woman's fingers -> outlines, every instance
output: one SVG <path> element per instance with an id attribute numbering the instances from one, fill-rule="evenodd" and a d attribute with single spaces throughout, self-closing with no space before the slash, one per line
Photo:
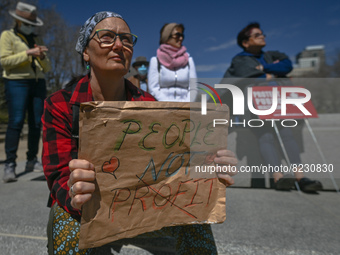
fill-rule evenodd
<path id="1" fill-rule="evenodd" d="M 87 160 L 79 159 L 74 159 L 69 162 L 69 168 L 71 172 L 76 169 L 79 168 L 79 169 L 94 170 L 94 165 L 88 161 Z"/>
<path id="2" fill-rule="evenodd" d="M 238 169 L 234 166 L 219 166 L 219 168 L 215 168 L 215 172 L 220 174 L 231 175 L 229 176 L 234 176 L 238 173 Z"/>
<path id="3" fill-rule="evenodd" d="M 224 182 L 226 186 L 229 186 L 234 184 L 234 180 L 233 179 L 229 174 L 221 173 L 217 173 L 218 178 Z"/>
<path id="4" fill-rule="evenodd" d="M 232 151 L 228 150 L 218 150 L 216 156 L 214 160 L 215 164 L 219 165 L 220 169 L 216 169 L 217 175 L 227 186 L 234 184 L 234 180 L 233 180 L 232 176 L 236 175 L 238 171 L 236 167 L 238 163 L 238 161 L 235 155 Z"/>
<path id="5" fill-rule="evenodd" d="M 95 179 L 95 172 L 92 170 L 83 169 L 77 168 L 71 172 L 68 182 L 68 186 L 71 187 L 74 183 L 82 181 L 85 182 L 93 182 Z"/>
<path id="6" fill-rule="evenodd" d="M 233 151 L 225 149 L 221 149 L 223 150 L 218 150 L 217 153 L 218 158 L 220 156 L 224 156 L 235 157 L 235 155 Z"/>
<path id="7" fill-rule="evenodd" d="M 95 190 L 95 184 L 92 182 L 88 182 L 78 181 L 71 186 L 69 191 L 69 195 L 71 198 L 71 205 L 75 208 L 81 210 L 82 205 L 86 202 L 90 200 L 92 196 L 92 194 Z"/>
<path id="8" fill-rule="evenodd" d="M 93 193 L 95 190 L 95 184 L 92 182 L 87 182 L 79 181 L 75 183 L 70 187 L 69 194 L 71 197 L 74 196 L 81 194 Z"/>
<path id="9" fill-rule="evenodd" d="M 85 203 L 91 199 L 92 195 L 93 194 L 87 193 L 89 194 L 78 194 L 73 197 L 72 198 L 71 202 L 71 206 L 79 210 L 81 210 L 84 203 Z"/>
<path id="10" fill-rule="evenodd" d="M 235 175 L 237 173 L 237 169 L 236 166 L 238 163 L 238 161 L 235 155 L 232 151 L 228 150 L 219 150 L 218 152 L 217 150 L 217 155 L 214 160 L 214 162 L 220 166 L 225 171 L 222 171 L 231 175 Z"/>
<path id="11" fill-rule="evenodd" d="M 88 161 L 79 159 L 74 159 L 69 162 L 69 168 L 71 173 L 69 179 L 67 183 L 69 188 L 69 195 L 71 198 L 71 205 L 75 208 L 80 210 L 84 203 L 91 199 L 92 194 L 95 190 L 95 186 L 94 182 L 95 178 L 94 165 Z"/>
<path id="12" fill-rule="evenodd" d="M 41 51 L 44 52 L 48 51 L 48 48 L 45 46 L 39 46 Z"/>
<path id="13" fill-rule="evenodd" d="M 35 44 L 34 47 L 36 49 L 40 49 L 38 50 L 44 52 L 49 50 L 48 49 L 45 45 L 39 45 Z"/>
<path id="14" fill-rule="evenodd" d="M 237 165 L 238 162 L 236 157 L 234 153 L 232 151 L 228 150 L 218 150 L 215 158 L 215 162 L 218 163 L 228 165 Z M 217 159 L 218 162 L 216 162 Z"/>
<path id="15" fill-rule="evenodd" d="M 76 159 L 69 161 L 69 168 L 71 173 L 68 182 L 68 186 L 71 187 L 74 183 L 83 181 L 84 182 L 91 182 L 95 180 L 95 178 L 94 165 L 86 160 Z"/>

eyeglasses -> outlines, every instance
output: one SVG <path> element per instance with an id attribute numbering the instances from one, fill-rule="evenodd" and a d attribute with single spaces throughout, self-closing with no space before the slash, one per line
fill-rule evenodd
<path id="1" fill-rule="evenodd" d="M 174 38 L 175 39 L 180 39 L 178 38 L 182 37 L 184 41 L 184 34 L 179 32 L 176 33 L 171 35 L 170 37 Z"/>
<path id="2" fill-rule="evenodd" d="M 249 38 L 252 37 L 257 38 L 261 36 L 266 37 L 266 35 L 262 33 L 256 33 L 254 34 L 249 36 Z"/>
<path id="3" fill-rule="evenodd" d="M 136 35 L 129 33 L 124 33 L 118 34 L 110 30 L 104 29 L 100 29 L 95 31 L 95 33 L 89 40 L 93 39 L 96 34 L 102 47 L 112 47 L 114 44 L 117 37 L 119 37 L 123 45 L 127 47 L 132 47 L 136 44 L 137 40 L 138 37 Z"/>

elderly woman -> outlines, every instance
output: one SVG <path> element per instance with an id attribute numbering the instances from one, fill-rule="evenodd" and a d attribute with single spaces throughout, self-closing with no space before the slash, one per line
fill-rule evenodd
<path id="1" fill-rule="evenodd" d="M 66 88 L 55 93 L 46 100 L 43 121 L 43 137 L 44 141 L 43 162 L 45 174 L 50 190 L 50 202 L 51 210 L 49 224 L 49 250 L 50 254 L 56 253 L 67 250 L 69 254 L 92 254 L 93 250 L 78 250 L 79 230 L 82 204 L 90 200 L 95 188 L 94 182 L 96 177 L 93 164 L 85 160 L 77 159 L 77 141 L 74 137 L 73 118 L 76 114 L 77 107 L 80 103 L 94 100 L 101 101 L 156 101 L 151 95 L 137 88 L 130 82 L 123 78 L 129 69 L 133 52 L 133 48 L 138 38 L 131 33 L 129 26 L 121 16 L 112 12 L 99 12 L 89 18 L 81 28 L 76 48 L 81 55 L 87 66 L 88 74 L 72 82 Z M 161 236 L 167 235 L 178 236 L 182 234 L 184 239 L 191 233 L 183 227 L 194 228 L 202 235 L 198 242 L 205 239 L 206 249 L 209 254 L 217 252 L 209 224 L 208 225 L 173 227 L 166 230 L 156 231 Z M 215 160 L 219 164 L 235 164 L 236 159 L 232 152 L 225 150 L 220 150 Z M 180 253 L 185 253 L 189 247 L 184 240 L 177 242 L 177 248 Z M 228 184 L 232 184 L 234 180 L 228 175 L 220 175 Z"/>
<path id="2" fill-rule="evenodd" d="M 170 23 L 163 26 L 160 32 L 160 46 L 157 51 L 157 56 L 151 58 L 150 63 L 148 76 L 149 80 L 149 92 L 159 101 L 170 101 L 187 102 L 194 101 L 196 96 L 197 92 L 194 88 L 196 87 L 194 81 L 189 82 L 191 78 L 197 78 L 195 66 L 193 59 L 186 50 L 186 47 L 182 45 L 184 38 L 184 27 L 182 24 Z"/>
<path id="3" fill-rule="evenodd" d="M 47 48 L 40 37 L 35 33 L 35 27 L 43 25 L 43 21 L 37 17 L 35 6 L 26 3 L 18 2 L 16 9 L 9 11 L 10 15 L 15 19 L 15 24 L 14 28 L 2 32 L 0 40 L 0 61 L 3 68 L 3 75 L 5 86 L 5 95 L 8 108 L 8 112 L 9 120 L 6 134 L 5 145 L 6 157 L 3 181 L 8 182 L 16 181 L 16 164 L 17 152 L 21 133 L 27 111 L 28 115 L 28 145 L 27 160 L 25 170 L 27 172 L 34 171 L 42 171 L 42 165 L 37 159 L 37 154 L 39 150 L 39 144 L 41 132 L 41 118 L 43 111 L 43 103 L 46 97 L 46 92 L 45 73 L 50 70 L 50 63 L 46 55 Z"/>

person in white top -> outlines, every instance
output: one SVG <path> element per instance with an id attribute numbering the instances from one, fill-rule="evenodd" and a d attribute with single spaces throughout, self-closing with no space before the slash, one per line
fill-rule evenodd
<path id="1" fill-rule="evenodd" d="M 163 26 L 160 32 L 160 46 L 157 50 L 157 55 L 151 58 L 149 67 L 148 76 L 149 93 L 150 93 L 159 101 L 191 102 L 195 100 L 197 93 L 195 80 L 197 77 L 195 66 L 193 59 L 186 51 L 186 47 L 182 45 L 184 38 L 184 27 L 182 24 L 172 23 L 168 23 Z"/>

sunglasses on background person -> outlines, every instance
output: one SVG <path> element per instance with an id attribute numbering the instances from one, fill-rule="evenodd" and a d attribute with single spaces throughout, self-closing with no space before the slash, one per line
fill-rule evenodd
<path id="1" fill-rule="evenodd" d="M 257 38 L 261 36 L 263 36 L 265 39 L 266 35 L 262 33 L 256 33 L 254 34 L 249 36 L 249 38 L 252 37 Z"/>
<path id="2" fill-rule="evenodd" d="M 169 38 L 180 39 L 178 38 L 182 37 L 184 41 L 184 34 L 179 32 L 176 33 L 171 35 Z"/>

